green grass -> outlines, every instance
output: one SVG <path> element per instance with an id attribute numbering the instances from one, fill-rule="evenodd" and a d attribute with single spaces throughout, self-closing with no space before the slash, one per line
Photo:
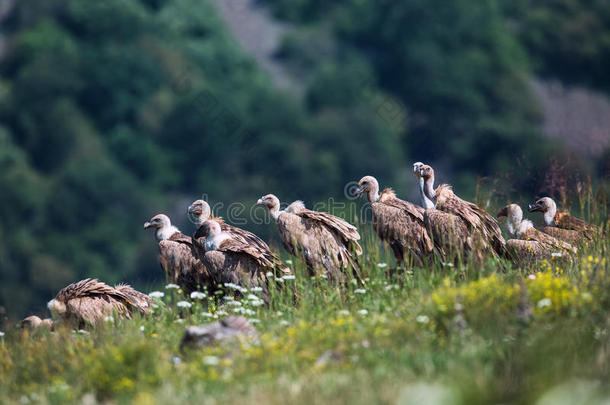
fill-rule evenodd
<path id="1" fill-rule="evenodd" d="M 153 316 L 128 321 L 119 319 L 83 334 L 67 330 L 28 333 L 17 329 L 7 330 L 0 343 L 0 403 L 66 403 L 88 401 L 147 404 L 210 403 L 287 403 L 514 404 L 595 404 L 610 400 L 608 385 L 610 365 L 610 287 L 609 238 L 599 240 L 583 249 L 573 261 L 559 259 L 520 265 L 498 260 L 456 268 L 437 264 L 426 269 L 398 270 L 389 275 L 393 262 L 368 229 L 364 229 L 366 287 L 352 281 L 344 285 L 331 285 L 324 278 L 311 279 L 296 265 L 296 280 L 285 280 L 281 289 L 273 289 L 271 306 L 253 306 L 247 298 L 241 299 L 241 306 L 219 306 L 207 301 L 192 302 L 192 308 L 179 308 L 175 303 L 185 299 L 178 290 L 167 289 Z M 179 344 L 186 326 L 212 321 L 203 312 L 233 311 L 245 311 L 260 333 L 260 339 L 181 353 Z M 293 304 L 293 289 L 299 299 Z"/>

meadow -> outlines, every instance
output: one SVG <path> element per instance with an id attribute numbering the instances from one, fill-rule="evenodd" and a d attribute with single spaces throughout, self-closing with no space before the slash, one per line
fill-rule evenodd
<path id="1" fill-rule="evenodd" d="M 333 285 L 324 278 L 308 278 L 299 262 L 286 258 L 296 274 L 272 282 L 270 306 L 265 306 L 253 290 L 234 296 L 231 290 L 205 298 L 186 297 L 171 284 L 154 294 L 157 305 L 152 316 L 126 320 L 108 318 L 106 323 L 88 331 L 24 331 L 16 327 L 5 330 L 0 340 L 0 403 L 10 404 L 123 403 L 149 404 L 214 403 L 304 403 L 469 404 L 601 404 L 610 401 L 608 385 L 610 369 L 610 264 L 608 258 L 610 240 L 607 236 L 582 247 L 575 258 L 553 257 L 539 262 L 515 264 L 502 259 L 462 265 L 438 262 L 425 268 L 397 269 L 368 226 L 362 228 L 364 286 L 354 279 L 344 285 Z M 246 316 L 259 333 L 258 339 L 235 341 L 198 350 L 180 349 L 180 342 L 187 325 L 208 323 L 231 313 Z"/>

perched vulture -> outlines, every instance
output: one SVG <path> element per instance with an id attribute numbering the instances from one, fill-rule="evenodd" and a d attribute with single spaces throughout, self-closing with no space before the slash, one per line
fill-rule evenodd
<path id="1" fill-rule="evenodd" d="M 193 241 L 200 244 L 204 243 L 202 232 L 202 225 L 206 220 L 210 219 L 219 223 L 222 231 L 230 235 L 232 239 L 239 241 L 244 244 L 250 246 L 254 246 L 262 252 L 266 259 L 280 266 L 283 266 L 280 258 L 270 250 L 269 246 L 260 238 L 251 232 L 225 223 L 221 218 L 212 216 L 211 209 L 208 203 L 202 200 L 197 200 L 188 207 L 188 214 L 194 217 L 199 227 L 193 236 Z"/>
<path id="2" fill-rule="evenodd" d="M 221 286 L 227 283 L 232 283 L 246 288 L 259 287 L 263 289 L 263 298 L 266 303 L 269 299 L 266 272 L 271 272 L 277 276 L 289 273 L 289 269 L 268 258 L 267 251 L 262 249 L 255 245 L 249 245 L 238 239 L 234 239 L 231 234 L 222 231 L 219 223 L 214 220 L 207 220 L 200 227 L 201 234 L 205 241 L 203 245 L 204 250 L 201 254 L 202 259 L 217 285 Z"/>
<path id="3" fill-rule="evenodd" d="M 412 259 L 421 266 L 433 251 L 434 246 L 425 228 L 423 215 L 424 209 L 416 205 L 398 198 L 391 189 L 384 189 L 380 196 L 378 180 L 371 176 L 365 176 L 359 182 L 358 195 L 366 194 L 372 209 L 373 219 L 373 227 L 379 238 L 389 244 L 398 263 Z"/>
<path id="4" fill-rule="evenodd" d="M 25 318 L 21 321 L 20 326 L 23 329 L 35 330 L 38 329 L 44 329 L 53 330 L 54 325 L 53 324 L 53 320 L 49 318 L 42 319 L 39 317 L 34 315 Z"/>
<path id="5" fill-rule="evenodd" d="M 359 265 L 356 257 L 363 252 L 358 242 L 360 236 L 356 228 L 342 219 L 332 215 L 307 209 L 301 201 L 296 201 L 284 210 L 280 211 L 280 201 L 275 195 L 269 194 L 258 199 L 257 204 L 266 206 L 269 210 L 272 218 L 277 224 L 281 240 L 286 250 L 293 255 L 302 258 L 305 262 L 311 274 L 327 274 L 332 280 L 345 281 L 345 275 L 343 271 L 352 267 L 353 271 L 359 273 Z"/>
<path id="6" fill-rule="evenodd" d="M 426 183 L 421 173 L 421 167 L 427 166 L 420 162 L 413 163 L 414 173 L 418 180 L 419 184 L 419 188 L 422 204 L 426 209 L 423 215 L 425 226 L 429 236 L 433 241 L 443 260 L 447 260 L 459 256 L 464 258 L 468 256 L 472 249 L 472 240 L 468 229 L 464 221 L 456 215 L 436 209 L 435 204 L 435 192 L 433 188 L 434 179 Z M 427 194 L 425 190 L 427 187 Z"/>
<path id="7" fill-rule="evenodd" d="M 509 204 L 498 212 L 497 217 L 507 217 L 506 225 L 509 234 L 517 239 L 507 240 L 507 247 L 510 252 L 520 258 L 541 258 L 550 256 L 553 253 L 560 253 L 563 255 L 569 255 L 577 251 L 568 243 L 557 239 L 534 228 L 532 222 L 528 220 L 523 220 L 523 210 L 516 204 Z"/>
<path id="8" fill-rule="evenodd" d="M 479 255 L 485 251 L 489 251 L 497 256 L 504 256 L 506 253 L 506 246 L 499 227 L 497 221 L 484 210 L 475 204 L 466 201 L 455 195 L 450 185 L 442 185 L 435 189 L 433 188 L 434 180 L 434 170 L 428 165 L 423 165 L 420 169 L 420 174 L 424 180 L 424 193 L 430 200 L 435 201 L 436 209 L 453 214 L 460 218 L 466 226 L 470 234 L 472 247 L 476 250 Z"/>
<path id="9" fill-rule="evenodd" d="M 198 348 L 205 347 L 236 339 L 256 339 L 258 335 L 256 329 L 242 316 L 230 316 L 222 320 L 205 325 L 199 326 L 192 326 L 187 329 L 180 345 L 182 349 L 187 347 L 194 348 Z"/>
<path id="10" fill-rule="evenodd" d="M 176 227 L 172 225 L 170 220 L 166 215 L 160 214 L 152 218 L 144 224 L 144 229 L 151 228 L 156 229 L 155 236 L 159 244 L 159 262 L 167 277 L 170 281 L 180 286 L 183 291 L 187 294 L 206 287 L 210 291 L 215 291 L 215 286 L 208 270 L 198 256 L 197 250 L 193 244 L 192 238 L 181 233 Z"/>
<path id="11" fill-rule="evenodd" d="M 131 318 L 132 312 L 148 313 L 148 309 L 151 303 L 151 299 L 140 293 L 136 296 L 133 289 L 128 286 L 121 286 L 122 290 L 130 289 L 128 294 L 95 279 L 89 278 L 69 285 L 61 290 L 53 300 L 49 301 L 47 306 L 53 315 L 66 321 L 76 327 L 82 328 L 86 325 L 94 325 L 108 316 L 116 315 L 122 317 Z"/>
<path id="12" fill-rule="evenodd" d="M 571 216 L 569 212 L 565 211 L 558 211 L 555 201 L 548 197 L 543 197 L 528 206 L 528 212 L 542 212 L 544 221 L 547 226 L 542 229 L 542 231 L 554 237 L 568 242 L 577 243 L 587 240 L 592 240 L 594 236 L 598 231 L 597 227 L 586 222 L 578 218 Z"/>

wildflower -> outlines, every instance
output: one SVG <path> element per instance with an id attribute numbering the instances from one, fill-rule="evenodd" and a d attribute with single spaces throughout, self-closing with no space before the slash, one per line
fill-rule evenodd
<path id="1" fill-rule="evenodd" d="M 328 277 L 327 274 L 322 274 L 321 277 L 325 279 L 329 278 Z"/>
<path id="2" fill-rule="evenodd" d="M 179 318 L 175 320 L 174 319 L 174 323 L 178 323 L 180 324 L 184 323 L 184 319 Z"/>
<path id="3" fill-rule="evenodd" d="M 192 304 L 186 301 L 178 301 L 176 305 L 181 308 L 191 308 Z"/>
<path id="4" fill-rule="evenodd" d="M 364 289 L 358 289 L 354 290 L 354 293 L 359 294 L 365 294 L 366 292 L 366 290 Z"/>
<path id="5" fill-rule="evenodd" d="M 225 316 L 229 314 L 223 310 L 218 310 L 220 311 L 217 311 L 216 315 L 219 316 Z"/>
<path id="6" fill-rule="evenodd" d="M 259 297 L 253 294 L 249 294 L 247 298 L 248 300 L 257 301 L 259 300 Z"/>
<path id="7" fill-rule="evenodd" d="M 154 291 L 150 293 L 149 292 L 149 296 L 153 298 L 160 298 L 164 297 L 164 293 L 160 291 Z"/>
<path id="8" fill-rule="evenodd" d="M 442 262 L 442 266 L 445 267 L 450 267 L 450 268 L 454 266 L 454 264 L 450 262 Z"/>
<path id="9" fill-rule="evenodd" d="M 214 316 L 212 313 L 207 312 L 203 312 L 202 315 L 202 316 L 210 318 Z"/>
<path id="10" fill-rule="evenodd" d="M 232 300 L 233 301 L 228 301 L 226 305 L 238 307 L 242 306 L 242 303 L 241 302 Z"/>
<path id="11" fill-rule="evenodd" d="M 273 272 L 270 271 L 266 273 L 266 277 L 269 278 L 273 278 L 274 276 Z"/>
<path id="12" fill-rule="evenodd" d="M 552 252 L 551 255 L 553 257 L 562 257 L 563 255 L 563 253 L 561 252 Z"/>
<path id="13" fill-rule="evenodd" d="M 276 278 L 276 282 L 280 283 L 284 283 L 284 279 L 282 278 Z"/>
<path id="14" fill-rule="evenodd" d="M 259 301 L 253 301 L 249 304 L 252 306 L 256 307 L 264 305 L 264 302 L 261 300 L 257 300 Z"/>
<path id="15" fill-rule="evenodd" d="M 256 312 L 250 309 L 244 308 L 238 308 L 243 310 L 240 312 L 248 316 L 252 316 L 256 315 Z M 238 309 L 237 307 L 236 309 Z"/>
<path id="16" fill-rule="evenodd" d="M 262 292 L 263 290 L 263 288 L 261 287 L 252 287 L 250 290 L 253 292 Z"/>
<path id="17" fill-rule="evenodd" d="M 251 318 L 247 320 L 249 321 L 249 322 L 253 324 L 262 322 L 258 319 L 254 318 Z"/>
<path id="18" fill-rule="evenodd" d="M 532 274 L 530 274 L 529 276 L 528 274 L 528 279 L 534 280 L 536 279 L 536 275 Z"/>
<path id="19" fill-rule="evenodd" d="M 344 310 L 339 310 L 338 313 L 339 315 L 344 316 L 349 316 L 350 314 L 351 313 L 347 310 L 343 309 Z"/>
<path id="20" fill-rule="evenodd" d="M 293 280 L 295 279 L 295 275 L 284 275 L 282 278 L 282 279 L 287 280 Z"/>
<path id="21" fill-rule="evenodd" d="M 151 338 L 157 338 L 158 336 L 158 334 L 156 333 L 152 333 L 151 336 Z"/>
<path id="22" fill-rule="evenodd" d="M 111 316 L 106 316 L 104 319 L 104 321 L 110 323 L 114 323 L 114 318 Z"/>
<path id="23" fill-rule="evenodd" d="M 399 290 L 399 286 L 395 284 L 392 284 L 390 285 L 385 286 L 385 291 L 389 291 L 393 289 Z"/>
<path id="24" fill-rule="evenodd" d="M 286 326 L 290 325 L 290 322 L 289 322 L 285 320 L 282 320 L 278 323 L 282 326 Z"/>
<path id="25" fill-rule="evenodd" d="M 4 337 L 5 335 L 5 333 L 0 331 L 0 337 Z"/>
<path id="26" fill-rule="evenodd" d="M 285 261 L 287 265 L 288 264 L 290 265 L 293 264 L 292 260 L 289 259 Z"/>
<path id="27" fill-rule="evenodd" d="M 463 309 L 463 305 L 459 302 L 455 304 L 455 307 L 454 307 L 456 311 L 462 311 Z"/>
<path id="28" fill-rule="evenodd" d="M 197 291 L 193 291 L 192 293 L 191 291 L 190 298 L 192 299 L 204 300 L 207 296 L 205 293 Z"/>
<path id="29" fill-rule="evenodd" d="M 362 346 L 365 348 L 369 348 L 370 346 L 370 342 L 369 340 L 365 340 L 361 342 Z"/>
<path id="30" fill-rule="evenodd" d="M 541 308 L 548 307 L 552 305 L 552 303 L 551 299 L 547 298 L 546 298 L 539 300 L 537 303 L 537 307 Z"/>
<path id="31" fill-rule="evenodd" d="M 369 312 L 365 309 L 360 309 L 362 310 L 358 310 L 358 313 L 361 315 L 367 315 L 368 313 Z"/>
<path id="32" fill-rule="evenodd" d="M 91 332 L 82 329 L 78 329 L 80 330 L 76 331 L 76 333 L 85 335 L 89 335 L 90 333 Z"/>
<path id="33" fill-rule="evenodd" d="M 416 322 L 424 324 L 427 324 L 429 321 L 429 317 L 425 315 L 420 315 L 416 317 Z"/>
<path id="34" fill-rule="evenodd" d="M 172 283 L 171 283 L 170 283 L 165 286 L 165 289 L 175 289 L 177 290 L 181 288 L 176 284 Z"/>
<path id="35" fill-rule="evenodd" d="M 232 301 L 235 299 L 231 296 L 225 296 L 222 298 L 226 301 Z"/>
<path id="36" fill-rule="evenodd" d="M 182 359 L 181 358 L 177 356 L 173 356 L 171 359 L 171 362 L 175 365 L 181 364 L 182 363 Z"/>
<path id="37" fill-rule="evenodd" d="M 387 267 L 387 263 L 379 263 L 376 265 L 380 268 L 384 268 Z"/>
<path id="38" fill-rule="evenodd" d="M 144 332 L 145 328 L 144 325 L 141 325 L 139 329 L 140 331 Z"/>
<path id="39" fill-rule="evenodd" d="M 203 358 L 203 363 L 204 365 L 215 366 L 219 364 L 219 358 L 215 356 L 207 356 Z"/>

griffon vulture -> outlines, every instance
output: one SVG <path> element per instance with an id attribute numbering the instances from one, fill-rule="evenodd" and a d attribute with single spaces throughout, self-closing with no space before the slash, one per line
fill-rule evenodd
<path id="1" fill-rule="evenodd" d="M 571 216 L 568 211 L 558 211 L 555 201 L 548 197 L 543 197 L 528 206 L 528 212 L 542 212 L 544 221 L 547 226 L 542 229 L 542 231 L 554 237 L 568 242 L 577 243 L 582 242 L 586 239 L 591 240 L 598 231 L 597 227 L 588 223 L 581 219 Z"/>
<path id="2" fill-rule="evenodd" d="M 159 260 L 161 267 L 170 281 L 180 286 L 183 291 L 187 294 L 205 287 L 210 291 L 215 291 L 215 286 L 208 270 L 200 259 L 191 237 L 183 234 L 174 226 L 166 215 L 160 214 L 152 218 L 143 225 L 145 229 L 152 228 L 156 229 L 155 236 L 159 244 Z"/>
<path id="3" fill-rule="evenodd" d="M 271 271 L 276 277 L 290 272 L 285 267 L 268 258 L 268 252 L 254 245 L 249 245 L 238 239 L 234 239 L 231 234 L 222 231 L 220 224 L 214 220 L 207 220 L 200 227 L 201 234 L 205 241 L 203 245 L 204 250 L 201 254 L 202 260 L 212 275 L 216 284 L 221 286 L 227 283 L 235 284 L 246 288 L 259 287 L 263 288 L 263 299 L 268 303 L 268 281 L 266 273 Z"/>
<path id="4" fill-rule="evenodd" d="M 384 189 L 380 196 L 378 180 L 371 176 L 366 176 L 359 180 L 358 195 L 366 194 L 372 209 L 373 219 L 373 227 L 380 239 L 389 244 L 398 263 L 413 258 L 418 265 L 423 265 L 424 261 L 433 251 L 434 246 L 425 228 L 423 215 L 424 209 L 411 203 L 397 198 L 391 189 Z"/>
<path id="5" fill-rule="evenodd" d="M 532 222 L 528 220 L 523 220 L 523 210 L 516 204 L 509 204 L 503 208 L 498 212 L 497 217 L 507 217 L 506 225 L 509 234 L 517 239 L 507 240 L 507 247 L 512 253 L 518 257 L 523 257 L 540 258 L 549 256 L 553 253 L 561 253 L 567 255 L 577 252 L 570 244 L 557 239 L 534 228 Z"/>
<path id="6" fill-rule="evenodd" d="M 505 241 L 501 234 L 497 221 L 484 210 L 475 204 L 466 201 L 455 195 L 452 189 L 449 185 L 442 185 L 434 189 L 434 170 L 428 165 L 423 165 L 420 169 L 420 174 L 424 180 L 424 193 L 430 200 L 435 201 L 435 205 L 436 209 L 453 214 L 460 218 L 466 226 L 470 234 L 472 246 L 479 254 L 486 250 L 503 257 L 506 253 Z"/>
<path id="7" fill-rule="evenodd" d="M 360 236 L 356 228 L 344 220 L 332 215 L 307 209 L 302 202 L 296 201 L 284 210 L 280 210 L 280 201 L 274 194 L 268 194 L 258 199 L 257 204 L 266 206 L 269 210 L 272 218 L 277 224 L 281 240 L 286 250 L 293 255 L 302 258 L 305 262 L 311 274 L 326 274 L 334 281 L 345 281 L 344 271 L 351 267 L 356 273 L 360 272 L 357 257 L 363 252 L 358 242 Z"/>
<path id="8" fill-rule="evenodd" d="M 89 278 L 72 284 L 60 290 L 56 297 L 47 304 L 49 309 L 53 315 L 64 320 L 77 327 L 81 328 L 87 325 L 93 325 L 104 320 L 105 317 L 115 315 L 131 319 L 132 312 L 148 313 L 151 302 L 151 298 L 140 293 L 136 295 L 130 286 L 121 286 L 122 291 L 97 280 Z"/>
<path id="9" fill-rule="evenodd" d="M 261 238 L 249 231 L 225 223 L 221 218 L 212 216 L 210 205 L 205 200 L 195 200 L 188 208 L 189 215 L 193 216 L 199 226 L 193 237 L 193 241 L 200 244 L 204 244 L 202 224 L 209 219 L 213 220 L 219 223 L 222 231 L 230 235 L 232 239 L 240 242 L 246 245 L 255 247 L 264 255 L 266 259 L 274 263 L 278 266 L 284 267 L 280 259 Z"/>
<path id="10" fill-rule="evenodd" d="M 33 315 L 34 316 L 29 316 L 25 318 L 21 321 L 20 326 L 23 329 L 35 330 L 38 329 L 44 329 L 53 330 L 54 325 L 53 324 L 53 320 L 49 318 L 41 319 L 40 317 Z"/>

